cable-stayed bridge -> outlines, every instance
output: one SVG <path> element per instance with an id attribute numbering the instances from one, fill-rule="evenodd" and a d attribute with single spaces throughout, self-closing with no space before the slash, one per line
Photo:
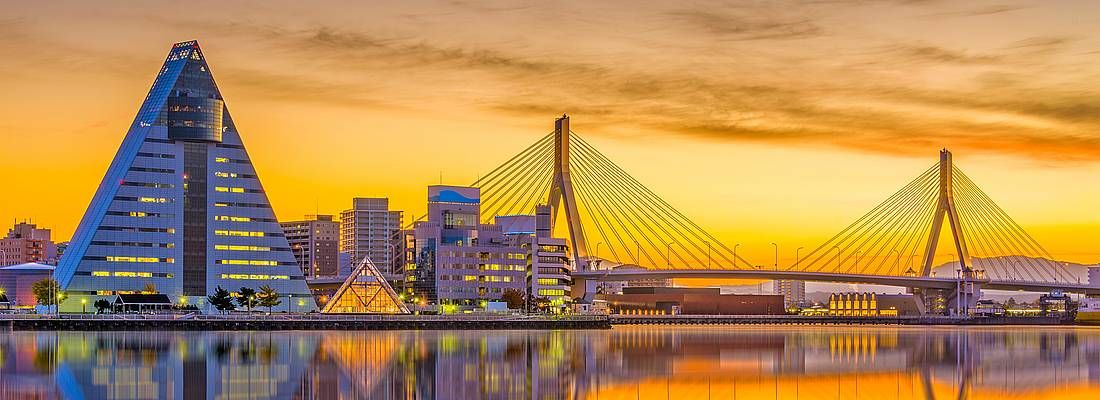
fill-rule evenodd
<path id="1" fill-rule="evenodd" d="M 726 245 L 634 178 L 570 128 L 568 116 L 555 120 L 555 129 L 474 183 L 482 189 L 482 214 L 487 220 L 499 215 L 529 214 L 536 204 L 550 204 L 557 232 L 569 238 L 576 268 L 573 275 L 575 292 L 591 292 L 595 282 L 663 278 L 724 278 L 779 279 L 894 285 L 944 296 L 952 308 L 973 305 L 983 289 L 1038 291 L 1060 290 L 1100 295 L 1100 288 L 1087 285 L 1051 255 L 955 165 L 948 150 L 941 151 L 940 160 L 877 206 L 817 248 L 797 257 L 794 265 L 763 267 L 752 263 L 737 254 L 737 246 Z"/>

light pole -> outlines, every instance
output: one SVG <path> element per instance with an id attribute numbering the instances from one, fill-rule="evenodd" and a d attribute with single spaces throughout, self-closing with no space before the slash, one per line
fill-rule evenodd
<path id="1" fill-rule="evenodd" d="M 290 311 L 291 314 L 293 314 L 294 310 L 293 311 L 294 306 L 293 299 L 293 294 L 288 294 L 288 299 Z"/>
<path id="2" fill-rule="evenodd" d="M 892 250 L 892 252 L 897 253 L 897 258 L 895 264 L 895 268 L 899 276 L 901 275 L 900 264 L 901 266 L 900 261 L 901 255 L 900 251 L 894 250 Z"/>
<path id="3" fill-rule="evenodd" d="M 836 258 L 838 269 L 837 268 L 837 273 L 839 273 L 840 272 L 842 268 L 841 263 L 841 251 L 839 247 L 837 246 L 833 246 L 833 247 L 837 252 Z"/>
<path id="4" fill-rule="evenodd" d="M 796 250 L 796 262 L 795 269 L 798 270 L 800 266 L 800 250 L 801 250 L 805 247 L 798 247 Z"/>
<path id="5" fill-rule="evenodd" d="M 636 246 L 635 260 L 635 264 L 638 264 L 640 259 L 640 245 L 639 243 L 636 239 L 634 242 Z"/>
<path id="6" fill-rule="evenodd" d="M 86 298 L 82 298 L 81 300 L 82 308 L 82 314 L 86 314 L 86 308 L 87 300 Z"/>
<path id="7" fill-rule="evenodd" d="M 599 255 L 600 246 L 604 243 L 600 242 L 598 242 L 596 246 L 596 248 L 595 255 L 598 260 L 600 258 Z"/>
<path id="8" fill-rule="evenodd" d="M 738 243 L 734 245 L 733 254 L 734 267 L 736 270 L 737 266 L 737 248 L 741 245 Z"/>
<path id="9" fill-rule="evenodd" d="M 670 259 L 671 255 L 671 245 L 674 244 L 679 244 L 675 242 L 669 242 L 667 243 L 666 244 L 666 265 L 670 270 L 671 268 L 671 263 Z"/>
<path id="10" fill-rule="evenodd" d="M 773 242 L 771 244 L 775 249 L 774 269 L 777 271 L 778 269 L 778 247 L 777 243 Z"/>
<path id="11" fill-rule="evenodd" d="M 706 241 L 706 269 L 711 269 L 711 241 Z"/>

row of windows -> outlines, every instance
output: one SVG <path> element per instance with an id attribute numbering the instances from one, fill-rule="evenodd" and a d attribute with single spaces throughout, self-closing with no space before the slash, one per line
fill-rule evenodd
<path id="1" fill-rule="evenodd" d="M 278 275 L 256 274 L 221 274 L 221 279 L 248 280 L 286 280 L 291 279 L 286 275 Z"/>
<path id="2" fill-rule="evenodd" d="M 214 221 L 239 222 L 278 222 L 276 219 L 272 218 L 243 217 L 233 216 L 218 215 L 214 217 Z"/>
<path id="3" fill-rule="evenodd" d="M 143 217 L 160 218 L 174 218 L 176 214 L 168 213 L 147 212 L 137 211 L 108 211 L 105 215 L 114 216 L 121 216 L 138 217 L 145 218 Z"/>
<path id="4" fill-rule="evenodd" d="M 566 283 L 559 279 L 555 278 L 539 278 L 536 282 L 540 285 L 548 286 L 557 285 L 565 285 Z"/>
<path id="5" fill-rule="evenodd" d="M 224 148 L 244 149 L 244 146 L 240 145 L 228 144 L 223 143 L 219 143 L 215 145 L 217 146 L 215 147 Z"/>
<path id="6" fill-rule="evenodd" d="M 163 188 L 170 189 L 175 187 L 174 184 L 162 183 L 139 182 L 133 181 L 126 181 L 122 183 L 122 186 L 138 187 L 155 188 Z"/>
<path id="7" fill-rule="evenodd" d="M 258 177 L 253 174 L 249 174 L 230 172 L 226 172 L 218 171 L 213 174 L 217 177 L 222 178 L 244 178 L 257 179 Z"/>
<path id="8" fill-rule="evenodd" d="M 116 201 L 133 201 L 145 203 L 158 203 L 156 204 L 170 203 L 174 202 L 173 199 L 166 198 L 160 197 L 146 197 L 124 196 L 115 196 L 114 199 Z"/>
<path id="9" fill-rule="evenodd" d="M 165 139 L 161 139 L 157 138 L 148 137 L 144 140 L 145 142 L 156 143 L 170 144 L 174 143 L 174 141 Z"/>
<path id="10" fill-rule="evenodd" d="M 482 259 L 495 258 L 499 257 L 500 258 L 520 260 L 526 260 L 526 253 L 501 253 L 479 252 L 463 252 L 450 250 L 452 251 L 442 252 L 440 254 L 449 257 L 471 257 L 469 258 L 477 257 Z"/>
<path id="11" fill-rule="evenodd" d="M 150 228 L 130 227 L 108 226 L 100 226 L 98 230 L 105 231 L 134 232 L 159 233 L 175 233 L 175 228 Z"/>
<path id="12" fill-rule="evenodd" d="M 565 296 L 565 290 L 561 289 L 538 289 L 538 295 L 547 297 L 554 296 Z"/>
<path id="13" fill-rule="evenodd" d="M 129 170 L 135 172 L 142 172 L 159 173 L 174 174 L 176 170 L 172 169 L 158 168 L 136 167 L 131 167 Z"/>
<path id="14" fill-rule="evenodd" d="M 240 251 L 255 251 L 264 252 L 271 251 L 271 247 L 261 246 L 232 245 L 215 245 L 215 250 Z"/>
<path id="15" fill-rule="evenodd" d="M 177 157 L 173 154 L 151 153 L 145 152 L 141 152 L 137 153 L 138 158 L 139 157 L 154 158 L 173 159 Z"/>
<path id="16" fill-rule="evenodd" d="M 216 260 L 216 264 L 229 265 L 239 265 L 262 266 L 277 266 L 279 263 L 273 260 Z"/>
<path id="17" fill-rule="evenodd" d="M 264 237 L 267 233 L 260 231 L 248 231 L 226 230 L 215 230 L 215 235 L 220 236 L 248 237 Z"/>
<path id="18" fill-rule="evenodd" d="M 149 278 L 153 277 L 164 278 L 172 278 L 175 276 L 170 273 L 154 273 L 142 271 L 116 271 L 112 272 L 106 271 L 92 271 L 90 276 L 99 277 L 107 277 L 111 276 L 115 277 L 138 278 Z"/>
<path id="19" fill-rule="evenodd" d="M 123 256 L 106 256 L 104 261 L 113 262 L 119 262 L 142 263 L 158 263 L 162 262 L 167 263 L 174 263 L 174 259 L 172 258 L 143 257 Z"/>
<path id="20" fill-rule="evenodd" d="M 249 160 L 233 159 L 232 159 L 225 157 L 216 157 L 214 162 L 221 163 L 228 163 L 245 164 L 249 164 L 250 162 Z"/>
<path id="21" fill-rule="evenodd" d="M 266 204 L 256 203 L 249 203 L 227 202 L 215 202 L 214 205 L 216 207 L 231 207 L 254 208 L 270 208 L 270 205 Z"/>
<path id="22" fill-rule="evenodd" d="M 136 242 L 121 242 L 99 241 L 92 241 L 90 245 L 97 246 L 114 246 L 137 247 L 162 248 L 174 248 L 176 244 L 172 243 L 158 243 Z"/>
<path id="23" fill-rule="evenodd" d="M 215 189 L 216 192 L 241 193 L 263 193 L 263 191 L 258 189 L 248 189 L 240 187 L 230 187 L 216 186 Z"/>

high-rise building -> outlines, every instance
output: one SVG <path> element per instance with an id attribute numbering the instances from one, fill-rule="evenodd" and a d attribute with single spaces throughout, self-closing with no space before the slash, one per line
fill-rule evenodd
<path id="1" fill-rule="evenodd" d="M 570 269 L 565 240 L 550 237 L 551 221 L 549 207 L 539 206 L 537 215 L 517 215 L 495 217 L 495 224 L 481 224 L 479 188 L 450 186 L 429 186 L 427 219 L 414 225 L 414 239 L 412 245 L 416 260 L 406 271 L 406 281 L 409 294 L 435 304 L 475 304 L 475 300 L 499 300 L 507 289 L 515 289 L 531 298 L 543 297 L 558 305 L 563 305 L 567 301 Z"/>
<path id="2" fill-rule="evenodd" d="M 284 222 L 280 223 L 292 251 L 305 277 L 309 278 L 328 277 L 337 277 L 339 270 L 338 251 L 339 223 L 333 220 L 333 215 L 307 215 L 305 220 Z"/>
<path id="3" fill-rule="evenodd" d="M 4 238 L 0 238 L 0 266 L 14 265 L 28 263 L 37 263 L 53 265 L 57 263 L 59 255 L 57 246 L 51 241 L 51 230 L 39 228 L 34 224 L 23 222 L 16 224 L 9 230 Z"/>
<path id="4" fill-rule="evenodd" d="M 352 208 L 341 212 L 340 231 L 340 252 L 347 254 L 351 265 L 357 265 L 365 257 L 369 257 L 382 275 L 395 287 L 399 287 L 403 278 L 404 252 L 401 232 L 402 224 L 402 212 L 389 210 L 388 198 L 353 198 Z"/>
<path id="5" fill-rule="evenodd" d="M 777 294 L 783 295 L 785 307 L 791 307 L 802 303 L 806 300 L 805 281 L 797 280 L 776 280 L 774 282 L 776 295 Z"/>
<path id="6" fill-rule="evenodd" d="M 193 41 L 174 44 L 84 215 L 55 274 L 70 299 L 62 304 L 62 310 L 80 310 L 81 299 L 90 303 L 114 294 L 137 292 L 150 283 L 174 301 L 210 310 L 205 298 L 220 286 L 232 292 L 242 287 L 270 286 L 282 295 L 307 300 L 303 306 L 294 305 L 297 312 L 316 309 L 300 269 L 269 202 L 254 167 L 197 42 Z M 285 300 L 276 309 L 287 310 L 292 301 Z"/>

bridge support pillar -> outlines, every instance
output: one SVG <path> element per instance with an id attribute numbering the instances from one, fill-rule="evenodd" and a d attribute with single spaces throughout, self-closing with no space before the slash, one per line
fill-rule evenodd
<path id="1" fill-rule="evenodd" d="M 579 278 L 574 276 L 572 279 L 572 284 L 570 296 L 573 298 L 579 298 L 583 302 L 591 303 L 595 298 L 597 291 L 598 280 L 593 279 Z"/>
<path id="2" fill-rule="evenodd" d="M 958 281 L 956 288 L 952 290 L 945 299 L 945 304 L 951 315 L 968 315 L 976 306 L 981 297 L 981 285 L 975 281 L 964 277 Z"/>

